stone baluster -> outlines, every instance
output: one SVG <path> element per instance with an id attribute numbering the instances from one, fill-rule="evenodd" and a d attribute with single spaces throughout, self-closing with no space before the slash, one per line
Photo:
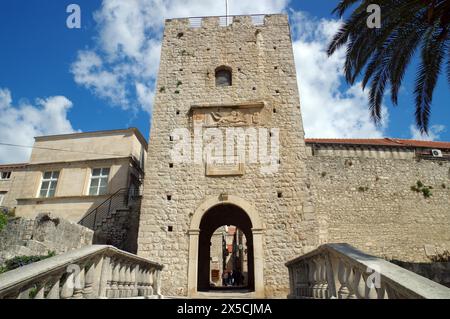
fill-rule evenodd
<path id="1" fill-rule="evenodd" d="M 59 299 L 60 297 L 60 279 L 59 277 L 57 278 L 52 278 L 50 282 L 52 282 L 50 289 L 46 297 L 48 299 Z"/>
<path id="2" fill-rule="evenodd" d="M 144 271 L 145 285 L 145 296 L 151 296 L 153 293 L 153 271 L 148 269 Z"/>
<path id="3" fill-rule="evenodd" d="M 36 289 L 37 291 L 35 296 L 34 299 L 45 299 L 45 295 L 46 281 L 42 281 L 44 282 L 41 282 L 36 285 Z"/>
<path id="4" fill-rule="evenodd" d="M 137 292 L 136 277 L 136 265 L 130 265 L 130 297 L 136 297 Z"/>
<path id="5" fill-rule="evenodd" d="M 378 299 L 376 287 L 375 285 L 379 283 L 376 282 L 373 282 L 373 278 L 371 276 L 369 279 L 370 274 L 366 272 L 363 272 L 362 275 L 364 283 L 364 298 L 367 299 Z"/>
<path id="6" fill-rule="evenodd" d="M 17 297 L 17 299 L 30 299 L 30 293 L 33 288 L 34 287 L 29 287 L 24 289 L 22 288 L 24 290 L 21 290 Z"/>
<path id="7" fill-rule="evenodd" d="M 131 273 L 132 291 L 132 297 L 136 297 L 139 295 L 138 288 L 138 279 L 139 265 L 134 266 Z"/>
<path id="8" fill-rule="evenodd" d="M 347 299 L 350 294 L 350 291 L 348 287 L 348 281 L 350 273 L 350 269 L 346 267 L 346 266 L 342 260 L 339 260 L 338 273 L 338 278 L 340 285 L 340 287 L 338 291 L 338 298 L 341 299 Z"/>
<path id="9" fill-rule="evenodd" d="M 121 262 L 120 265 L 119 275 L 118 288 L 118 295 L 115 297 L 119 298 L 123 298 L 125 293 L 125 271 L 126 267 L 125 263 Z"/>
<path id="10" fill-rule="evenodd" d="M 388 299 L 389 297 L 386 292 L 385 286 L 382 282 L 381 285 L 382 286 L 378 288 L 374 288 L 376 289 L 377 299 Z"/>
<path id="11" fill-rule="evenodd" d="M 321 293 L 320 274 L 320 261 L 317 256 L 311 260 L 314 266 L 314 272 L 313 281 L 314 279 L 313 288 L 313 298 L 317 299 L 320 298 L 321 298 L 320 293 Z"/>
<path id="12" fill-rule="evenodd" d="M 308 287 L 307 278 L 308 278 L 307 269 L 306 265 L 303 262 L 299 267 L 295 269 L 294 273 L 295 275 L 295 279 L 296 291 L 294 292 L 296 297 L 306 297 L 307 295 L 307 291 Z"/>
<path id="13" fill-rule="evenodd" d="M 318 280 L 318 292 L 319 290 L 318 296 L 319 298 L 324 299 L 326 294 L 326 279 L 324 275 L 324 270 L 325 266 L 324 264 L 324 260 L 322 256 L 319 256 L 317 260 L 318 268 L 318 276 L 317 274 Z"/>
<path id="14" fill-rule="evenodd" d="M 348 272 L 347 283 L 347 287 L 349 291 L 349 293 L 347 297 L 347 299 L 356 299 L 356 297 L 354 289 L 355 275 L 354 269 L 350 266 L 349 265 Z M 359 284 L 359 279 L 358 282 Z"/>
<path id="15" fill-rule="evenodd" d="M 154 292 L 152 292 L 158 296 L 161 296 L 161 270 L 157 269 L 155 269 L 154 286 L 153 284 L 154 290 Z"/>
<path id="16" fill-rule="evenodd" d="M 114 261 L 113 264 L 112 269 L 112 273 L 110 287 L 109 291 L 108 298 L 117 298 L 118 296 L 118 289 L 119 273 L 120 265 L 118 261 Z"/>
<path id="17" fill-rule="evenodd" d="M 365 281 L 363 277 L 359 268 L 354 269 L 354 274 L 351 283 L 352 290 L 356 299 L 365 299 L 366 292 L 366 288 Z"/>
<path id="18" fill-rule="evenodd" d="M 315 298 L 317 297 L 317 269 L 316 264 L 311 258 L 308 262 L 309 268 L 309 290 L 308 297 Z"/>
<path id="19" fill-rule="evenodd" d="M 134 295 L 135 287 L 134 270 L 135 266 L 132 264 L 130 264 L 129 269 L 129 297 L 135 297 Z"/>
<path id="20" fill-rule="evenodd" d="M 125 284 L 124 286 L 125 292 L 124 296 L 127 298 L 131 297 L 132 293 L 131 280 L 131 265 L 127 263 L 125 267 Z"/>
<path id="21" fill-rule="evenodd" d="M 139 265 L 136 268 L 135 272 L 136 274 L 136 287 L 138 295 L 138 296 L 142 296 L 142 273 L 141 275 L 142 270 Z"/>
<path id="22" fill-rule="evenodd" d="M 74 290 L 74 273 L 72 272 L 73 273 L 68 273 L 63 283 L 60 295 L 62 299 L 69 299 L 72 297 Z"/>
<path id="23" fill-rule="evenodd" d="M 74 284 L 75 282 L 74 289 L 72 299 L 83 299 L 83 293 L 85 281 L 85 270 L 84 265 L 80 265 L 80 269 L 79 272 L 74 274 Z"/>
<path id="24" fill-rule="evenodd" d="M 96 266 L 95 262 L 92 262 L 86 266 L 86 271 L 84 288 L 82 294 L 83 292 L 83 297 L 86 299 L 92 299 L 96 296 L 94 296 L 94 291 L 93 287 L 95 278 Z"/>
<path id="25" fill-rule="evenodd" d="M 106 298 L 109 296 L 111 289 L 112 271 L 111 258 L 106 256 L 100 259 L 102 260 L 99 263 L 99 270 L 100 274 L 99 287 L 98 294 L 99 298 Z"/>
<path id="26" fill-rule="evenodd" d="M 326 280 L 324 276 L 324 260 L 322 256 L 318 256 L 316 260 L 317 270 L 317 287 L 318 292 L 317 297 L 324 300 L 326 292 L 325 289 L 326 284 Z"/>
<path id="27" fill-rule="evenodd" d="M 151 284 L 150 286 L 151 290 L 149 293 L 150 296 L 157 294 L 158 287 L 158 283 L 159 277 L 158 279 L 159 274 L 158 270 L 156 268 L 152 267 L 150 271 L 150 280 Z"/>
<path id="28" fill-rule="evenodd" d="M 142 289 L 142 296 L 147 296 L 148 284 L 148 273 L 146 269 L 143 269 L 141 273 Z"/>

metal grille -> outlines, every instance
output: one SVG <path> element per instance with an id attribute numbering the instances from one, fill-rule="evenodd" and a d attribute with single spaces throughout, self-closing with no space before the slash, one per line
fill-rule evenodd
<path id="1" fill-rule="evenodd" d="M 252 24 L 255 26 L 263 26 L 266 14 L 255 14 L 253 15 L 240 15 L 218 16 L 211 16 L 214 18 L 219 18 L 219 26 L 224 27 L 231 25 L 233 22 L 235 17 L 250 16 L 251 18 Z M 202 27 L 202 20 L 208 17 L 190 17 L 189 20 L 189 24 L 191 28 L 198 28 Z"/>
<path id="2" fill-rule="evenodd" d="M 189 18 L 189 23 L 191 28 L 200 28 L 202 25 L 202 19 L 204 18 L 200 17 L 195 17 L 193 18 Z"/>
<path id="3" fill-rule="evenodd" d="M 126 208 L 133 202 L 137 201 L 141 196 L 140 189 L 131 189 L 125 188 L 119 190 L 98 206 L 87 214 L 80 220 L 79 224 L 88 228 L 95 231 L 99 227 L 102 225 L 104 219 L 111 216 L 111 213 L 117 209 Z"/>

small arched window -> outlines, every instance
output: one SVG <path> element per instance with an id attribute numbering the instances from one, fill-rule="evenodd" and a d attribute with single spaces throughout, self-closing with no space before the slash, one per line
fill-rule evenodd
<path id="1" fill-rule="evenodd" d="M 231 86 L 232 84 L 232 73 L 230 68 L 226 67 L 220 67 L 216 69 L 215 74 L 216 86 Z"/>

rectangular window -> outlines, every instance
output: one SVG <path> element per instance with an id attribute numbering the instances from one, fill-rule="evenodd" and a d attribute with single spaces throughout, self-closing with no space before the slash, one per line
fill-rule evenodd
<path id="1" fill-rule="evenodd" d="M 89 191 L 89 195 L 103 195 L 107 193 L 108 187 L 108 181 L 110 169 L 108 168 L 97 168 L 92 170 L 92 174 L 90 184 Z"/>
<path id="2" fill-rule="evenodd" d="M 2 180 L 7 180 L 11 178 L 11 171 L 3 171 L 2 173 L 1 171 L 0 178 Z"/>
<path id="3" fill-rule="evenodd" d="M 44 173 L 41 185 L 39 196 L 43 198 L 54 197 L 57 184 L 59 176 L 59 171 L 50 171 Z"/>

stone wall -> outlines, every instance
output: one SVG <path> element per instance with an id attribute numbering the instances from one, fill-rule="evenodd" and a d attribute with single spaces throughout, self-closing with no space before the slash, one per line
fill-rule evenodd
<path id="1" fill-rule="evenodd" d="M 387 258 L 410 262 L 424 262 L 429 261 L 425 247 L 436 247 L 437 251 L 450 248 L 450 165 L 449 161 L 359 157 L 327 156 L 309 156 L 307 161 L 310 189 L 313 194 L 317 216 L 319 217 L 321 242 L 348 243 L 367 253 Z M 431 186 L 431 196 L 427 198 L 421 193 L 411 189 L 419 180 L 426 186 Z"/>
<path id="2" fill-rule="evenodd" d="M 29 256 L 32 255 L 45 255 L 50 251 L 54 251 L 59 254 L 75 249 L 92 244 L 93 232 L 87 228 L 60 218 L 53 218 L 48 214 L 39 214 L 35 219 L 19 218 L 15 218 L 10 221 L 0 233 L 0 265 L 4 260 L 23 255 Z"/>

